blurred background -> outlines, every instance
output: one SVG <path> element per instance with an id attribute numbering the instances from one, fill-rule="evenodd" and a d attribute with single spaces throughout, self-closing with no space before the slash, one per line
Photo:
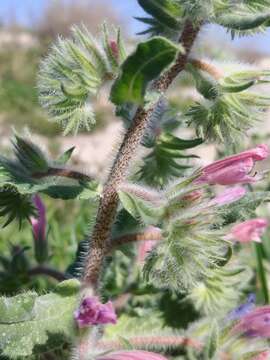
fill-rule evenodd
<path id="1" fill-rule="evenodd" d="M 97 116 L 97 127 L 90 134 L 81 132 L 76 136 L 61 137 L 62 129 L 54 123 L 50 122 L 46 114 L 39 106 L 36 85 L 37 73 L 40 61 L 47 53 L 53 41 L 59 36 L 65 37 L 69 34 L 71 25 L 84 23 L 94 34 L 98 34 L 101 23 L 105 20 L 109 23 L 121 26 L 126 41 L 131 47 L 138 39 L 137 33 L 145 28 L 133 17 L 145 15 L 135 0 L 0 0 L 0 153 L 10 152 L 10 138 L 13 128 L 20 130 L 26 127 L 33 134 L 34 138 L 54 155 L 58 154 L 75 144 L 76 148 L 73 159 L 73 164 L 79 166 L 84 170 L 99 177 L 105 166 L 111 158 L 110 154 L 121 132 L 122 122 L 114 117 L 112 106 L 108 103 L 106 90 L 100 92 L 95 108 Z M 48 221 L 50 225 L 49 239 L 53 265 L 63 271 L 76 252 L 78 242 L 83 239 L 90 210 L 88 204 L 77 205 L 59 202 L 45 199 L 48 209 Z M 270 68 L 270 31 L 264 34 L 232 40 L 222 27 L 207 26 L 200 35 L 200 40 L 194 50 L 201 57 L 220 60 L 235 59 L 240 62 L 256 63 L 260 66 Z M 29 246 L 33 240 L 30 227 L 25 225 L 19 234 L 17 225 L 11 225 L 0 232 L 0 253 L 7 254 L 20 244 L 20 248 Z M 180 94 L 176 89 L 172 89 L 172 100 L 181 112 L 197 95 L 192 83 L 184 78 L 184 86 Z M 4 292 L 13 291 L 24 282 L 18 278 L 11 288 L 6 289 L 0 277 L 0 287 Z M 213 151 L 207 151 L 208 161 L 216 156 Z"/>

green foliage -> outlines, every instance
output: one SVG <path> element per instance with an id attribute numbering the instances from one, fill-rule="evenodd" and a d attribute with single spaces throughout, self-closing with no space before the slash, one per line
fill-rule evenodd
<path id="1" fill-rule="evenodd" d="M 59 347 L 63 345 L 63 338 L 68 342 L 74 335 L 73 312 L 76 305 L 78 292 L 80 285 L 78 281 L 74 280 L 68 280 L 57 286 L 54 293 L 39 296 L 34 292 L 25 293 L 9 298 L 0 298 L 0 306 L 1 316 L 0 327 L 1 333 L 0 346 L 3 355 L 15 359 L 32 355 L 34 353 L 46 352 L 46 345 L 52 337 L 55 343 L 55 347 Z"/>
<path id="2" fill-rule="evenodd" d="M 179 164 L 178 159 L 188 159 L 196 157 L 195 155 L 185 155 L 182 150 L 189 149 L 201 144 L 203 142 L 201 138 L 188 140 L 181 139 L 168 132 L 163 132 L 157 136 L 153 142 L 144 143 L 144 146 L 152 150 L 144 159 L 144 163 L 138 172 L 139 179 L 147 184 L 155 185 L 160 187 L 164 187 L 168 181 L 173 178 L 182 176 L 185 169 L 190 167 L 186 164 Z"/>
<path id="3" fill-rule="evenodd" d="M 218 262 L 225 258 L 224 249 L 225 243 L 214 231 L 207 231 L 203 228 L 193 229 L 192 225 L 185 224 L 180 224 L 175 221 L 174 223 L 169 223 L 163 233 L 164 240 L 149 254 L 144 269 L 144 273 L 147 280 L 153 282 L 158 288 L 169 288 L 177 291 L 184 292 L 190 291 L 194 288 L 198 287 L 201 279 L 204 279 L 211 275 L 213 268 L 218 267 Z"/>
<path id="4" fill-rule="evenodd" d="M 214 321 L 211 328 L 207 343 L 204 350 L 204 359 L 207 360 L 213 359 L 217 351 L 219 343 L 219 330 L 218 325 L 216 321 Z"/>
<path id="5" fill-rule="evenodd" d="M 189 123 L 195 126 L 198 136 L 212 140 L 217 140 L 229 143 L 238 141 L 248 129 L 252 127 L 254 123 L 261 121 L 265 115 L 265 110 L 270 106 L 270 98 L 258 93 L 248 91 L 252 86 L 269 81 L 269 71 L 264 71 L 254 70 L 232 73 L 219 79 L 215 79 L 206 72 L 194 68 L 189 65 L 189 69 L 194 77 L 197 89 L 204 97 L 201 101 L 191 105 L 185 114 L 189 119 Z"/>
<path id="6" fill-rule="evenodd" d="M 0 217 L 7 217 L 6 221 L 3 225 L 3 228 L 10 224 L 13 220 L 17 220 L 19 223 L 20 228 L 24 219 L 29 219 L 31 215 L 35 215 L 35 210 L 30 196 L 20 194 L 16 189 L 11 186 L 7 186 L 0 187 Z"/>
<path id="7" fill-rule="evenodd" d="M 70 153 L 65 153 L 62 159 L 54 161 L 50 160 L 38 146 L 34 144 L 29 139 L 14 135 L 13 148 L 15 159 L 11 160 L 1 156 L 0 159 L 0 187 L 5 190 L 2 191 L 3 203 L 4 206 L 4 192 L 9 198 L 9 208 L 8 213 L 12 212 L 10 208 L 14 203 L 13 199 L 16 195 L 20 205 L 13 209 L 12 221 L 15 217 L 14 214 L 18 212 L 22 211 L 22 217 L 28 217 L 31 212 L 31 208 L 29 204 L 29 196 L 35 193 L 40 192 L 44 193 L 54 198 L 69 199 L 88 199 L 97 196 L 98 192 L 98 184 L 88 176 L 78 172 L 69 169 L 62 165 L 63 162 L 68 160 Z M 19 218 L 19 214 L 15 216 Z"/>
<path id="8" fill-rule="evenodd" d="M 177 53 L 183 51 L 181 47 L 175 45 L 167 39 L 160 37 L 154 37 L 147 41 L 140 43 L 137 47 L 136 51 L 128 57 L 121 67 L 121 73 L 113 85 L 111 93 L 111 101 L 117 105 L 122 105 L 130 102 L 139 105 L 143 105 L 145 93 L 149 82 L 158 77 L 162 71 L 172 63 Z"/>
<path id="9" fill-rule="evenodd" d="M 54 120 L 63 124 L 65 134 L 72 132 L 78 132 L 79 128 L 83 128 L 89 131 L 95 123 L 95 118 L 94 111 L 90 103 L 96 96 L 102 85 L 111 80 L 117 75 L 119 65 L 123 60 L 125 56 L 125 52 L 121 36 L 119 30 L 114 30 L 115 44 L 118 50 L 118 54 L 114 54 L 111 47 L 107 26 L 104 24 L 102 36 L 102 47 L 99 45 L 86 28 L 73 27 L 73 39 L 59 39 L 58 44 L 53 46 L 49 56 L 42 62 L 39 74 L 39 97 L 42 105 Z"/>
<path id="10" fill-rule="evenodd" d="M 6 294 L 13 294 L 18 291 L 22 289 L 25 285 L 29 284 L 30 280 L 28 272 L 30 268 L 30 262 L 28 256 L 29 247 L 26 246 L 22 247 L 18 245 L 9 246 L 9 252 L 6 256 L 4 254 L 0 256 L 0 265 L 1 269 L 0 274 L 0 287 L 2 292 Z"/>
<path id="11" fill-rule="evenodd" d="M 150 27 L 140 33 L 141 35 L 145 34 L 156 35 L 165 35 L 170 38 L 176 39 L 179 35 L 182 23 L 182 19 L 183 13 L 179 3 L 173 0 L 160 0 L 156 1 L 152 0 L 138 0 L 139 5 L 152 17 L 136 17 L 136 19 L 144 23 Z"/>
<path id="12" fill-rule="evenodd" d="M 236 307 L 243 291 L 247 289 L 249 283 L 252 275 L 248 268 L 235 265 L 231 262 L 227 266 L 212 271 L 191 291 L 189 297 L 197 310 L 208 316 L 222 317 L 230 310 Z"/>

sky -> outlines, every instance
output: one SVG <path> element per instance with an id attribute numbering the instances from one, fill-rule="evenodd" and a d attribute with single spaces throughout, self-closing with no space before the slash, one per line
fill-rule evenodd
<path id="1" fill-rule="evenodd" d="M 55 0 L 0 0 L 0 18 L 8 20 L 16 13 L 16 19 L 23 24 L 28 24 L 30 19 L 34 16 L 40 16 L 45 5 L 50 1 L 57 1 Z M 105 0 L 118 11 L 122 15 L 129 26 L 132 34 L 134 34 L 143 28 L 141 24 L 132 17 L 135 16 L 143 16 L 144 14 L 142 10 L 139 6 L 136 0 Z M 266 34 L 262 34 L 250 37 L 233 40 L 232 46 L 241 47 L 253 48 L 267 54 L 270 54 L 270 29 Z M 230 41 L 229 35 L 220 27 L 210 27 L 211 33 L 217 36 L 218 41 Z M 94 4 L 100 0 L 92 0 Z"/>

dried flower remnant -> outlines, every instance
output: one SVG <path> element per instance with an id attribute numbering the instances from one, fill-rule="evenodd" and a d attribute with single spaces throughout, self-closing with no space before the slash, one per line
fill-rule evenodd
<path id="1" fill-rule="evenodd" d="M 261 144 L 256 147 L 256 148 L 242 152 L 238 154 L 227 157 L 221 160 L 216 161 L 211 164 L 206 166 L 201 170 L 201 175 L 194 181 L 199 184 L 207 183 L 213 185 L 217 184 L 222 185 L 231 185 L 239 183 L 251 183 L 255 182 L 260 179 L 259 175 L 252 176 L 251 173 L 254 167 L 256 161 L 260 161 L 266 159 L 269 155 L 269 149 L 267 145 Z"/>
<path id="2" fill-rule="evenodd" d="M 85 297 L 79 307 L 74 314 L 75 319 L 77 323 L 80 328 L 87 327 L 91 325 L 108 324 L 110 323 L 115 324 L 117 320 L 116 314 L 114 310 L 112 302 L 110 301 L 104 304 L 100 303 L 97 297 Z"/>
<path id="3" fill-rule="evenodd" d="M 233 239 L 242 243 L 248 243 L 252 241 L 259 242 L 261 242 L 261 237 L 268 226 L 268 220 L 263 218 L 254 218 L 256 219 L 251 219 L 238 224 L 232 227 L 230 234 L 225 238 L 229 239 Z"/>

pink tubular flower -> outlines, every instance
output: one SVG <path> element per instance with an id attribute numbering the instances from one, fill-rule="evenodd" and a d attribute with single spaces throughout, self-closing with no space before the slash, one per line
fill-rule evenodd
<path id="1" fill-rule="evenodd" d="M 232 227 L 230 234 L 226 237 L 229 239 L 234 239 L 238 241 L 243 243 L 247 243 L 253 241 L 257 242 L 261 242 L 261 237 L 263 233 L 266 229 L 268 225 L 268 221 L 266 219 L 262 218 L 257 218 L 255 219 L 251 219 L 238 224 Z"/>
<path id="2" fill-rule="evenodd" d="M 259 161 L 265 159 L 269 156 L 269 149 L 267 145 L 261 144 L 254 148 L 226 158 L 216 161 L 209 165 L 204 167 L 200 176 L 194 181 L 200 184 L 207 183 L 212 185 L 216 184 L 223 185 L 230 185 L 240 183 L 250 183 L 254 182 L 260 178 L 257 176 L 253 176 L 249 175 L 253 168 L 256 161 Z"/>
<path id="3" fill-rule="evenodd" d="M 241 320 L 233 327 L 232 331 L 235 333 L 240 333 L 248 337 L 253 337 L 270 338 L 270 306 L 264 306 L 256 308 L 247 314 L 243 316 Z"/>
<path id="4" fill-rule="evenodd" d="M 225 190 L 225 191 L 218 195 L 210 201 L 210 205 L 214 205 L 221 206 L 226 205 L 239 200 L 240 199 L 246 194 L 246 189 L 240 186 L 235 186 L 237 187 L 230 188 Z"/>
<path id="5" fill-rule="evenodd" d="M 36 217 L 31 217 L 30 220 L 32 227 L 34 238 L 38 241 L 42 239 L 42 240 L 46 238 L 46 209 L 39 195 L 34 195 L 33 200 L 35 207 L 36 207 L 38 216 Z"/>
<path id="6" fill-rule="evenodd" d="M 92 325 L 106 324 L 110 323 L 115 324 L 117 320 L 116 314 L 114 310 L 112 302 L 110 301 L 105 304 L 100 303 L 97 297 L 86 297 L 82 302 L 77 310 L 75 311 L 74 316 L 77 323 L 80 328 L 86 327 Z"/>
<path id="7" fill-rule="evenodd" d="M 99 356 L 97 360 L 167 360 L 166 358 L 161 355 L 151 352 L 134 350 L 132 351 L 122 351 L 116 352 L 106 355 L 100 357 Z"/>
<path id="8" fill-rule="evenodd" d="M 257 356 L 252 359 L 254 360 L 269 360 L 270 358 L 270 351 L 264 351 L 258 355 Z"/>

